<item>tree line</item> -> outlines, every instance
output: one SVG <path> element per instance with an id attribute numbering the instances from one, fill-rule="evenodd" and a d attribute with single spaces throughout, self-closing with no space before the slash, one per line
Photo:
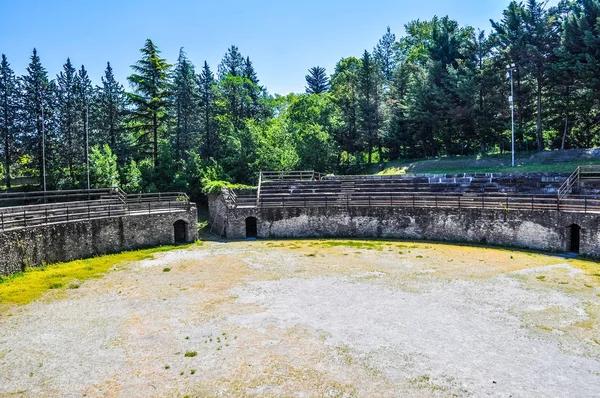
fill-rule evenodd
<path id="1" fill-rule="evenodd" d="M 2 164 L 0 174 L 8 190 L 14 176 L 46 177 L 47 189 L 86 188 L 89 158 L 92 186 L 120 186 L 129 191 L 184 190 L 196 197 L 213 180 L 254 185 L 259 170 L 313 169 L 326 172 L 359 173 L 368 165 L 391 160 L 501 152 L 510 149 L 511 130 L 510 87 L 506 74 L 509 64 L 513 70 L 516 149 L 522 151 L 591 147 L 599 144 L 598 125 L 600 114 L 600 0 L 562 0 L 557 7 L 547 7 L 545 0 L 512 1 L 499 20 L 491 20 L 491 32 L 477 31 L 446 16 L 407 23 L 404 35 L 398 38 L 389 28 L 369 52 L 340 59 L 330 76 L 320 65 L 308 69 L 305 94 L 272 95 L 262 86 L 250 58 L 231 45 L 214 73 L 206 62 L 197 70 L 182 49 L 174 65 L 169 63 L 150 39 L 146 41 L 128 79 L 128 90 L 116 80 L 109 62 L 100 85 L 94 87 L 84 66 L 77 67 L 67 59 L 60 74 L 50 79 L 35 49 L 24 76 L 15 76 L 4 53 L 0 65 L 0 124 Z"/>

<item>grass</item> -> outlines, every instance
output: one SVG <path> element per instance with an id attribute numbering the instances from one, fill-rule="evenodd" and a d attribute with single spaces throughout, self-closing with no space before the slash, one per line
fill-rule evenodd
<path id="1" fill-rule="evenodd" d="M 193 357 L 197 356 L 197 352 L 195 351 L 186 351 L 184 355 L 184 357 Z"/>
<path id="2" fill-rule="evenodd" d="M 0 305 L 24 305 L 42 297 L 48 290 L 56 290 L 75 289 L 79 288 L 82 282 L 89 279 L 100 278 L 116 265 L 152 258 L 154 254 L 191 246 L 196 244 L 182 246 L 164 246 L 156 248 L 125 252 L 63 263 L 54 265 L 28 269 L 24 272 L 0 278 Z"/>
<path id="3" fill-rule="evenodd" d="M 369 170 L 372 172 L 382 175 L 409 174 L 421 173 L 428 174 L 471 173 L 484 173 L 488 172 L 501 173 L 512 173 L 516 172 L 521 173 L 572 173 L 578 166 L 585 165 L 600 165 L 600 159 L 582 159 L 565 162 L 551 163 L 544 163 L 537 160 L 532 161 L 525 157 L 517 160 L 517 166 L 514 168 L 510 166 L 510 154 L 505 154 L 501 155 L 469 156 L 438 158 L 434 159 L 410 160 L 398 160 L 387 163 L 383 171 Z"/>

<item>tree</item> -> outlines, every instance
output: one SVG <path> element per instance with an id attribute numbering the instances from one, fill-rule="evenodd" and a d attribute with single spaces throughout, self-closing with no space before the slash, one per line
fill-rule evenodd
<path id="1" fill-rule="evenodd" d="M 389 25 L 386 32 L 375 47 L 373 51 L 373 57 L 382 72 L 386 84 L 392 80 L 397 67 L 397 57 L 395 48 L 396 46 L 396 36 L 391 31 Z"/>
<path id="2" fill-rule="evenodd" d="M 128 193 L 136 193 L 140 192 L 142 185 L 142 177 L 141 172 L 138 167 L 136 162 L 132 158 L 129 164 L 125 169 L 123 174 L 122 183 L 123 189 Z"/>
<path id="3" fill-rule="evenodd" d="M 204 132 L 204 143 L 202 152 L 207 158 L 214 156 L 214 149 L 217 145 L 216 138 L 216 131 L 214 117 L 214 104 L 216 88 L 216 81 L 212 72 L 207 62 L 205 60 L 202 71 L 198 77 L 198 90 L 200 98 L 200 110 L 202 121 L 202 125 Z"/>
<path id="4" fill-rule="evenodd" d="M 77 74 L 77 102 L 80 118 L 79 127 L 80 134 L 79 134 L 81 145 L 76 153 L 77 154 L 77 158 L 82 160 L 82 164 L 89 162 L 89 143 L 90 137 L 89 120 L 90 110 L 94 107 L 93 99 L 94 91 L 89 77 L 87 71 L 83 65 L 82 65 Z"/>
<path id="5" fill-rule="evenodd" d="M 327 92 L 329 89 L 329 79 L 327 76 L 325 67 L 316 66 L 309 69 L 308 73 L 305 77 L 307 85 L 306 88 L 306 93 L 311 94 L 321 94 Z"/>
<path id="6" fill-rule="evenodd" d="M 48 79 L 46 70 L 42 65 L 36 50 L 34 48 L 30 63 L 27 68 L 27 73 L 23 78 L 23 86 L 24 138 L 26 149 L 33 154 L 41 182 L 45 173 L 44 152 L 48 155 L 50 151 L 50 147 L 52 136 L 50 127 L 53 110 L 53 85 Z"/>
<path id="7" fill-rule="evenodd" d="M 138 139 L 141 147 L 145 147 L 144 142 L 151 137 L 153 162 L 155 167 L 158 166 L 158 146 L 159 136 L 166 130 L 168 117 L 167 106 L 170 86 L 168 77 L 171 66 L 166 60 L 160 57 L 160 52 L 156 46 L 151 40 L 147 39 L 144 47 L 140 51 L 143 57 L 131 67 L 136 72 L 127 78 L 134 91 L 127 94 L 135 109 L 132 113 L 132 119 L 140 133 Z"/>
<path id="8" fill-rule="evenodd" d="M 323 172 L 332 172 L 336 170 L 338 159 L 339 149 L 335 141 L 335 135 L 340 127 L 340 121 L 338 117 L 338 111 L 330 93 L 319 95 L 304 94 L 298 95 L 290 94 L 287 99 L 287 105 L 282 118 L 285 122 L 285 127 L 293 138 L 295 148 L 298 158 L 297 169 L 316 170 Z"/>
<path id="9" fill-rule="evenodd" d="M 2 53 L 2 59 L 0 63 L 0 129 L 3 148 L 4 160 L 4 169 L 7 189 L 11 189 L 11 168 L 13 161 L 13 155 L 15 155 L 17 143 L 17 114 L 19 105 L 18 90 L 18 83 L 8 61 L 6 56 Z"/>
<path id="10" fill-rule="evenodd" d="M 237 46 L 232 45 L 227 51 L 223 59 L 218 67 L 219 79 L 223 79 L 226 75 L 239 76 L 243 75 L 245 61 L 239 50 Z"/>
<path id="11" fill-rule="evenodd" d="M 57 101 L 58 123 L 60 131 L 61 145 L 61 154 L 67 165 L 71 184 L 75 184 L 76 178 L 74 165 L 80 164 L 80 159 L 78 150 L 81 146 L 80 136 L 78 136 L 79 109 L 77 109 L 78 105 L 78 78 L 77 71 L 73 66 L 69 58 L 67 60 L 57 78 Z"/>
<path id="12" fill-rule="evenodd" d="M 241 102 L 242 106 L 241 114 L 246 119 L 259 117 L 261 113 L 261 107 L 259 101 L 260 97 L 263 92 L 263 88 L 259 84 L 259 80 L 249 57 L 245 58 L 243 76 L 245 80 L 244 83 L 244 95 L 250 99 Z"/>
<path id="13" fill-rule="evenodd" d="M 337 63 L 335 70 L 331 78 L 331 91 L 333 95 L 334 101 L 339 108 L 340 116 L 342 123 L 339 129 L 336 133 L 336 140 L 341 149 L 349 156 L 345 159 L 350 164 L 350 155 L 354 155 L 357 165 L 361 163 L 359 154 L 362 149 L 361 141 L 358 130 L 359 112 L 359 75 L 361 68 L 361 60 L 353 57 L 349 58 L 344 58 Z"/>
<path id="14" fill-rule="evenodd" d="M 372 160 L 372 151 L 374 146 L 377 146 L 379 151 L 379 160 L 381 163 L 383 156 L 381 142 L 379 138 L 381 123 L 380 105 L 382 88 L 382 81 L 380 71 L 371 54 L 365 50 L 361 59 L 361 68 L 359 72 L 359 107 L 360 111 L 359 120 L 359 127 L 362 140 L 366 147 L 368 154 L 367 163 L 370 164 Z"/>
<path id="15" fill-rule="evenodd" d="M 176 124 L 174 148 L 176 160 L 181 160 L 184 156 L 185 149 L 189 149 L 195 146 L 196 118 L 197 120 L 196 107 L 198 94 L 196 90 L 196 76 L 193 64 L 188 60 L 183 48 L 180 51 L 178 61 L 175 67 L 173 81 L 174 107 L 176 111 Z"/>
<path id="16" fill-rule="evenodd" d="M 596 0 L 581 0 L 574 3 L 569 3 L 561 12 L 566 16 L 561 34 L 561 44 L 557 52 L 558 60 L 553 63 L 551 71 L 552 90 L 562 107 L 549 113 L 553 115 L 560 114 L 564 117 L 563 128 L 563 133 L 560 146 L 564 149 L 568 142 L 574 146 L 582 145 L 588 147 L 593 141 L 593 137 L 597 136 L 599 118 L 600 96 L 600 2 Z M 570 132 L 575 129 L 576 137 L 570 137 Z"/>
<path id="17" fill-rule="evenodd" d="M 97 141 L 104 142 L 108 142 L 111 148 L 122 162 L 126 157 L 126 149 L 123 134 L 123 120 L 125 112 L 125 103 L 126 99 L 123 87 L 115 78 L 110 62 L 108 61 L 104 76 L 101 79 L 102 85 L 96 87 L 97 97 L 96 108 L 97 114 L 96 123 L 96 127 L 99 131 Z"/>
<path id="18" fill-rule="evenodd" d="M 117 168 L 117 157 L 112 152 L 110 148 L 106 143 L 100 148 L 94 145 L 91 149 L 90 158 L 90 172 L 92 180 L 92 184 L 94 188 L 110 188 L 119 186 L 119 174 Z"/>
<path id="19" fill-rule="evenodd" d="M 547 74 L 553 53 L 553 49 L 559 47 L 559 31 L 560 25 L 556 16 L 556 10 L 546 8 L 547 2 L 536 0 L 528 0 L 525 5 L 513 1 L 505 12 L 503 22 L 497 23 L 492 21 L 492 25 L 496 31 L 502 50 L 508 55 L 508 59 L 517 66 L 517 81 L 518 91 L 520 91 L 521 81 L 521 70 L 531 77 L 535 92 L 536 136 L 537 147 L 540 151 L 544 150 L 543 123 L 543 90 L 548 78 Z"/>

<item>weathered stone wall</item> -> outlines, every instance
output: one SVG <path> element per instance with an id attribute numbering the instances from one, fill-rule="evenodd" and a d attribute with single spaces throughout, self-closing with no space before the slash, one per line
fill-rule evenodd
<path id="1" fill-rule="evenodd" d="M 36 267 L 44 263 L 49 264 L 91 257 L 93 256 L 174 243 L 174 223 L 180 219 L 187 223 L 187 237 L 189 242 L 197 241 L 197 211 L 193 205 L 189 211 L 136 215 L 53 224 L 10 231 L 0 232 L 0 274 L 10 274 L 21 271 L 26 266 Z"/>
<path id="2" fill-rule="evenodd" d="M 221 194 L 208 194 L 209 218 L 209 223 L 211 224 L 211 228 L 215 233 L 219 233 L 223 231 L 226 223 L 227 211 L 227 206 L 223 197 Z"/>
<path id="3" fill-rule="evenodd" d="M 332 237 L 422 239 L 431 240 L 481 243 L 562 252 L 567 251 L 569 246 L 569 225 L 576 224 L 582 227 L 580 253 L 600 258 L 600 215 L 551 211 L 512 211 L 483 209 L 405 208 L 393 208 L 342 207 L 338 208 L 293 208 L 237 209 L 229 211 L 227 222 L 227 237 L 231 239 L 245 239 L 245 221 L 247 217 L 257 217 L 258 234 L 259 238 L 328 238 Z"/>

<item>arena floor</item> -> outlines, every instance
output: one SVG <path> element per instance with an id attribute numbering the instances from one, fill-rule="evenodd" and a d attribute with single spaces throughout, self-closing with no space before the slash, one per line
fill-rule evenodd
<path id="1" fill-rule="evenodd" d="M 81 287 L 0 312 L 0 396 L 54 396 L 58 397 L 269 396 L 337 397 L 352 396 L 597 396 L 600 379 L 600 263 L 515 251 L 423 243 L 356 241 L 289 241 L 221 243 L 207 242 L 200 246 L 157 255 L 154 259 L 119 266 L 103 278 L 84 282 Z"/>

